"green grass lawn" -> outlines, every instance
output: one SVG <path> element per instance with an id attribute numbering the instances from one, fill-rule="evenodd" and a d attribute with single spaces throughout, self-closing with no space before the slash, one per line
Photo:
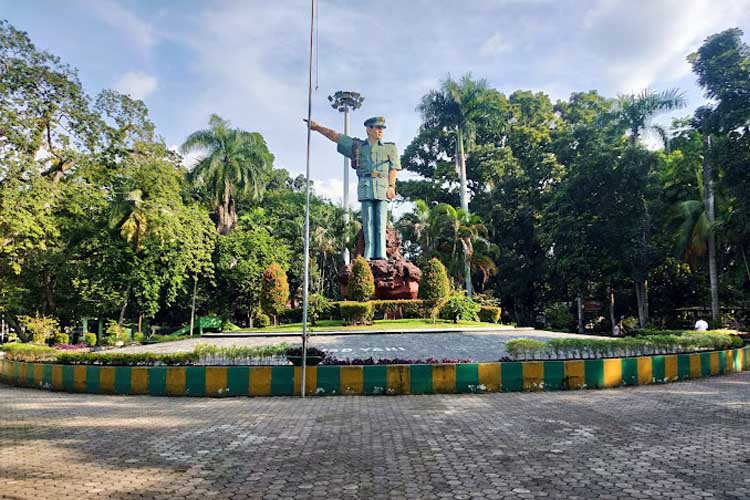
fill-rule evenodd
<path id="1" fill-rule="evenodd" d="M 320 320 L 315 327 L 310 327 L 309 331 L 313 332 L 318 331 L 334 330 L 357 331 L 364 331 L 400 329 L 456 329 L 479 328 L 510 328 L 509 326 L 475 321 L 461 321 L 455 324 L 451 321 L 438 319 L 435 323 L 428 319 L 403 319 L 399 320 L 376 320 L 373 325 L 361 326 L 344 326 L 342 321 L 338 320 Z M 263 328 L 247 329 L 241 330 L 260 333 L 293 332 L 301 331 L 302 327 L 302 323 L 294 323 Z M 234 333 L 238 331 L 232 332 L 228 331 L 224 333 Z"/>

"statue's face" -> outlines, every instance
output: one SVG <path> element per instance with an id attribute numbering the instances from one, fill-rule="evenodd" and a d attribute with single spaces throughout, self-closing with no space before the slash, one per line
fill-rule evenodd
<path id="1" fill-rule="evenodd" d="M 376 127 L 368 127 L 366 128 L 368 139 L 372 141 L 382 140 L 384 132 L 384 127 L 374 126 Z"/>

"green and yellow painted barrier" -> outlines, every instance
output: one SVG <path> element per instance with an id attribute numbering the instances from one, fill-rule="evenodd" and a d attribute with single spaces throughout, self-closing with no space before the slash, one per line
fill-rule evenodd
<path id="1" fill-rule="evenodd" d="M 750 346 L 739 349 L 701 353 L 604 359 L 478 363 L 350 366 L 324 366 L 308 367 L 306 374 L 306 393 L 322 395 L 353 395 L 463 393 L 584 389 L 595 389 L 671 382 L 750 370 Z M 106 394 L 169 396 L 286 396 L 300 394 L 301 368 L 289 366 L 199 366 L 149 367 L 66 365 L 19 362 L 0 358 L 0 380 L 11 385 L 59 391 Z"/>

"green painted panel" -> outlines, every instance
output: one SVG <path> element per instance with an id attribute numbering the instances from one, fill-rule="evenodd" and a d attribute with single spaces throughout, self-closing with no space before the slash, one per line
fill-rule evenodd
<path id="1" fill-rule="evenodd" d="M 378 366 L 368 365 L 363 367 L 363 390 L 364 394 L 384 394 L 387 386 L 387 366 Z"/>
<path id="2" fill-rule="evenodd" d="M 185 380 L 185 395 L 196 396 L 204 396 L 206 388 L 206 371 L 204 366 L 187 366 L 185 372 L 186 373 Z"/>
<path id="3" fill-rule="evenodd" d="M 74 367 L 71 365 L 63 365 L 62 370 L 63 388 L 65 391 L 72 392 L 74 389 Z"/>
<path id="4" fill-rule="evenodd" d="M 26 385 L 30 387 L 34 387 L 35 385 L 34 374 L 35 363 L 28 362 L 27 364 L 26 362 L 26 382 L 25 380 Z"/>
<path id="5" fill-rule="evenodd" d="M 564 363 L 563 361 L 544 361 L 544 390 L 549 390 L 547 389 L 556 390 L 563 389 L 565 384 Z"/>
<path id="6" fill-rule="evenodd" d="M 638 385 L 638 373 L 637 358 L 622 358 L 622 385 Z"/>
<path id="7" fill-rule="evenodd" d="M 322 390 L 322 394 L 330 395 L 333 394 L 338 394 L 340 391 L 340 366 L 318 366 L 317 371 L 317 387 L 318 391 Z"/>
<path id="8" fill-rule="evenodd" d="M 271 395 L 275 396 L 286 395 L 294 395 L 294 366 L 272 366 Z"/>
<path id="9" fill-rule="evenodd" d="M 456 364 L 456 392 L 460 393 L 473 392 L 477 392 L 479 383 L 478 364 L 474 363 L 468 363 L 464 364 Z"/>
<path id="10" fill-rule="evenodd" d="M 666 377 L 665 370 L 665 360 L 664 356 L 652 356 L 652 376 L 657 383 L 662 383 Z"/>
<path id="11" fill-rule="evenodd" d="M 718 357 L 719 355 L 719 374 L 723 374 L 727 373 L 727 356 L 726 351 L 720 351 Z"/>
<path id="12" fill-rule="evenodd" d="M 599 359 L 588 359 L 584 361 L 585 382 L 586 388 L 600 388 L 604 387 L 604 373 L 603 360 Z"/>
<path id="13" fill-rule="evenodd" d="M 159 396 L 166 395 L 166 391 L 167 367 L 150 367 L 148 370 L 148 391 L 151 396 Z"/>
<path id="14" fill-rule="evenodd" d="M 500 363 L 501 369 L 501 391 L 521 391 L 523 388 L 523 374 L 522 363 L 518 362 L 505 362 Z"/>
<path id="15" fill-rule="evenodd" d="M 679 354 L 677 357 L 678 378 L 679 380 L 690 379 L 690 355 L 686 354 Z"/>
<path id="16" fill-rule="evenodd" d="M 418 394 L 431 393 L 433 392 L 432 381 L 432 365 L 427 364 L 425 365 L 410 365 L 410 388 L 411 394 Z"/>
<path id="17" fill-rule="evenodd" d="M 86 392 L 89 393 L 95 394 L 100 392 L 100 376 L 101 366 L 88 366 L 86 370 Z"/>
<path id="18" fill-rule="evenodd" d="M 11 380 L 12 380 L 14 384 L 19 384 L 20 372 L 20 363 L 16 361 L 12 361 L 12 371 Z"/>
<path id="19" fill-rule="evenodd" d="M 126 366 L 114 366 L 115 380 L 115 393 L 120 394 L 126 395 L 131 393 L 131 368 Z"/>
<path id="20" fill-rule="evenodd" d="M 707 377 L 711 376 L 711 366 L 710 353 L 705 352 L 700 354 L 701 364 L 701 377 Z"/>
<path id="21" fill-rule="evenodd" d="M 52 388 L 52 365 L 48 364 L 44 364 L 42 370 L 42 382 L 45 388 Z"/>
<path id="22" fill-rule="evenodd" d="M 229 391 L 229 395 L 237 396 L 238 395 L 249 395 L 249 376 L 250 370 L 248 366 L 229 366 L 227 369 L 227 387 Z"/>

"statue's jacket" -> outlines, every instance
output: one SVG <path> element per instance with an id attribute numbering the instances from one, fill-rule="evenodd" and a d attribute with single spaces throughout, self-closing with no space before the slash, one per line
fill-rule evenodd
<path id="1" fill-rule="evenodd" d="M 400 159 L 395 143 L 379 141 L 371 146 L 368 140 L 362 140 L 341 134 L 339 139 L 337 148 L 338 152 L 352 160 L 352 168 L 356 169 L 358 180 L 358 201 L 377 200 L 387 201 L 388 175 L 391 170 L 400 170 Z"/>

